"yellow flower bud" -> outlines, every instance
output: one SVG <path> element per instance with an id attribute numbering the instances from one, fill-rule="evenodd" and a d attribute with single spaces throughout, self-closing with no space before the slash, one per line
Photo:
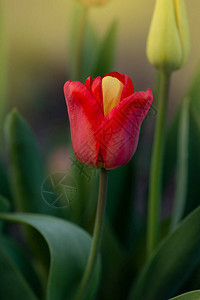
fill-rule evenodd
<path id="1" fill-rule="evenodd" d="M 105 3 L 109 1 L 110 0 L 78 0 L 81 2 L 86 5 L 100 5 Z"/>
<path id="2" fill-rule="evenodd" d="M 157 0 L 151 25 L 147 43 L 147 55 L 149 60 L 151 64 L 157 68 L 162 70 L 167 73 L 171 72 L 182 67 L 187 60 L 189 53 L 190 46 L 189 31 L 186 8 L 183 0 Z"/>

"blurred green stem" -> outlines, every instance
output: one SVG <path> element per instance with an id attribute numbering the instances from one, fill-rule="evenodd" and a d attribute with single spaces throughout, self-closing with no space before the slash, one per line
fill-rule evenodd
<path id="1" fill-rule="evenodd" d="M 100 247 L 103 228 L 105 214 L 106 200 L 107 191 L 108 177 L 108 171 L 104 169 L 101 169 L 100 174 L 100 182 L 99 189 L 98 202 L 95 223 L 93 237 L 91 248 L 86 268 L 81 281 L 78 291 L 76 295 L 75 300 L 80 300 L 84 299 L 85 296 L 87 291 L 92 277 L 94 273 L 95 268 L 97 261 L 98 254 Z"/>
<path id="2" fill-rule="evenodd" d="M 2 125 L 5 114 L 7 102 L 8 86 L 7 76 L 8 70 L 7 49 L 7 44 L 5 28 L 4 6 L 1 0 L 0 3 L 0 153 L 2 149 L 3 125 L 2 127 Z"/>
<path id="3" fill-rule="evenodd" d="M 84 38 L 87 21 L 88 8 L 85 4 L 82 8 L 82 10 L 79 22 L 79 26 L 77 35 L 77 42 L 76 57 L 75 74 L 75 80 L 80 80 L 81 76 L 81 68 L 82 56 L 83 52 Z"/>
<path id="4" fill-rule="evenodd" d="M 177 166 L 176 187 L 174 205 L 172 218 L 171 225 L 171 230 L 174 230 L 180 221 L 183 216 L 184 212 L 187 193 L 188 159 L 188 148 L 189 126 L 189 107 L 190 99 L 186 97 L 183 101 L 181 109 L 181 115 L 179 124 L 178 135 L 178 144 L 177 149 L 178 147 L 177 156 Z"/>
<path id="5" fill-rule="evenodd" d="M 152 155 L 151 164 L 149 188 L 148 210 L 147 233 L 147 256 L 149 257 L 158 243 L 159 235 L 159 219 L 161 196 L 162 177 L 163 159 L 164 148 L 165 134 L 165 122 L 166 118 L 167 104 L 169 89 L 170 75 L 166 74 L 163 72 L 160 78 L 160 87 L 158 99 L 158 113 L 156 123 Z"/>

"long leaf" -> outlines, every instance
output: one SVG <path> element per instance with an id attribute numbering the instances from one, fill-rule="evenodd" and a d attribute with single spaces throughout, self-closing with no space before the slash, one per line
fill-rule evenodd
<path id="1" fill-rule="evenodd" d="M 80 282 L 84 269 L 86 265 L 91 243 L 91 239 L 89 235 L 79 227 L 71 223 L 58 218 L 44 215 L 28 214 L 1 214 L 0 218 L 8 221 L 21 223 L 29 225 L 38 231 L 46 241 L 48 245 L 51 259 L 50 260 L 49 277 L 47 291 L 47 300 L 58 300 L 65 299 L 72 300 L 74 299 L 74 295 Z M 91 284 L 92 294 L 90 289 L 89 293 L 90 295 L 85 299 L 89 300 L 94 298 L 94 293 L 96 289 L 99 276 L 99 269 L 100 265 L 98 264 Z"/>
<path id="2" fill-rule="evenodd" d="M 99 43 L 98 38 L 93 26 L 88 20 L 88 17 L 86 20 L 85 28 L 82 28 L 82 15 L 84 8 L 83 4 L 73 1 L 71 9 L 72 10 L 70 24 L 70 42 L 69 40 L 70 48 L 70 62 L 69 60 L 71 75 L 72 79 L 84 81 L 88 76 L 90 76 L 95 64 Z M 80 47 L 79 43 L 80 35 L 80 30 L 84 29 L 81 34 L 83 34 L 81 59 L 80 66 L 81 71 L 80 78 L 76 78 L 77 56 L 77 52 L 79 47 Z"/>
<path id="3" fill-rule="evenodd" d="M 114 21 L 108 31 L 102 43 L 101 44 L 99 52 L 94 70 L 92 73 L 93 77 L 99 76 L 103 76 L 107 73 L 112 71 L 115 59 L 116 46 L 117 34 L 117 21 Z"/>
<path id="4" fill-rule="evenodd" d="M 195 211 L 188 216 L 173 232 L 166 237 L 156 249 L 150 259 L 145 266 L 138 280 L 131 290 L 129 299 L 165 300 L 174 295 L 191 274 L 200 259 L 200 206 Z"/>
<path id="5" fill-rule="evenodd" d="M 1 249 L 5 252 L 12 264 L 21 274 L 24 279 L 28 284 L 31 288 L 37 297 L 42 298 L 42 294 L 43 294 L 42 290 L 41 281 L 36 273 L 34 267 L 30 258 L 22 247 L 16 242 L 12 239 L 2 235 L 1 237 L 0 235 L 0 241 Z M 11 276 L 15 276 L 14 274 Z"/>
<path id="6" fill-rule="evenodd" d="M 199 197 L 200 193 L 200 184 L 199 186 L 200 178 L 199 170 L 200 168 L 200 158 L 199 154 L 200 150 L 200 130 L 199 115 L 197 111 L 193 105 L 191 105 L 190 110 L 189 131 L 189 149 L 188 170 L 188 183 L 187 200 L 185 209 L 184 213 L 185 217 L 188 214 L 198 206 L 200 205 L 200 201 Z"/>
<path id="7" fill-rule="evenodd" d="M 189 99 L 185 98 L 182 105 L 180 121 L 178 135 L 178 151 L 177 155 L 178 163 L 177 161 L 176 191 L 174 205 L 172 220 L 172 224 L 171 225 L 172 229 L 176 227 L 176 226 L 182 218 L 183 216 L 187 194 L 187 188 L 188 166 L 188 146 L 189 124 Z"/>
<path id="8" fill-rule="evenodd" d="M 9 212 L 11 205 L 10 207 L 10 203 L 4 196 L 0 195 L 0 212 Z M 3 226 L 3 221 L 0 221 L 0 233 L 1 233 Z"/>
<path id="9" fill-rule="evenodd" d="M 13 195 L 14 206 L 17 211 L 24 212 L 42 213 L 56 215 L 64 215 L 66 211 L 65 209 L 60 210 L 53 208 L 45 202 L 42 196 L 42 187 L 45 177 L 42 162 L 35 139 L 31 130 L 26 122 L 16 110 L 13 110 L 8 116 L 6 120 L 5 133 L 11 163 L 10 166 L 10 178 Z"/>
<path id="10" fill-rule="evenodd" d="M 194 291 L 187 293 L 183 294 L 169 300 L 199 300 L 200 298 L 200 290 L 196 290 L 198 291 Z"/>
<path id="11" fill-rule="evenodd" d="M 9 257 L 5 251 L 0 244 L 0 295 L 1 299 L 18 300 L 20 299 L 37 300 L 37 299 L 30 287 L 28 285 L 25 279 L 20 272 L 16 267 L 16 266 Z"/>
<path id="12" fill-rule="evenodd" d="M 188 144 L 188 171 L 186 175 L 188 183 L 187 186 L 187 194 L 184 211 L 182 215 L 186 216 L 197 207 L 200 203 L 199 199 L 200 189 L 200 184 L 199 186 L 200 178 L 199 174 L 200 162 L 199 158 L 200 144 L 200 123 L 199 119 L 200 115 L 200 65 L 194 77 L 191 82 L 189 87 L 186 92 L 186 98 L 190 98 L 189 111 L 189 121 Z M 177 147 L 178 143 L 177 142 L 179 137 L 178 132 L 181 116 L 181 104 L 170 127 L 167 134 L 166 145 L 165 157 L 164 176 L 163 185 L 167 184 L 174 173 L 177 165 L 178 159 L 177 152 L 178 153 Z"/>

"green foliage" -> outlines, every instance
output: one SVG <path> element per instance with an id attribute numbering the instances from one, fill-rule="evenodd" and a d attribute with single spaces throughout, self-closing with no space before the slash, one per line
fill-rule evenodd
<path id="1" fill-rule="evenodd" d="M 182 199 L 179 204 L 176 208 L 177 211 L 181 212 L 182 218 L 187 215 L 192 211 L 200 204 L 199 200 L 200 188 L 199 181 L 200 183 L 200 178 L 199 174 L 200 164 L 199 154 L 200 150 L 200 124 L 199 120 L 200 112 L 200 71 L 199 69 L 186 94 L 186 98 L 190 99 L 189 103 L 188 112 L 189 113 L 186 121 L 189 125 L 184 124 L 189 128 L 185 131 L 184 129 L 185 148 L 178 146 L 177 142 L 180 138 L 179 131 L 179 127 L 181 123 L 181 116 L 183 109 L 184 102 L 182 102 L 168 131 L 167 135 L 166 144 L 164 174 L 164 181 L 163 179 L 164 186 L 166 186 L 177 166 L 178 167 L 177 172 L 177 181 L 180 185 L 180 177 L 178 178 L 180 171 L 183 175 L 181 168 L 184 169 L 185 175 L 185 181 L 187 179 L 187 183 L 182 181 L 185 191 L 179 189 L 182 195 L 181 196 Z M 188 150 L 188 159 L 183 160 L 180 158 L 180 154 L 182 151 L 182 155 L 186 155 L 187 150 L 186 148 L 187 146 Z M 187 199 L 183 200 L 184 196 Z M 188 130 L 188 137 L 186 135 Z M 186 146 L 186 142 L 189 144 Z"/>
<path id="2" fill-rule="evenodd" d="M 86 12 L 86 17 L 85 23 L 87 24 L 82 24 L 83 20 L 82 19 L 84 8 L 84 6 L 79 3 L 73 3 L 73 12 L 71 21 L 70 40 L 70 65 L 71 75 L 73 79 L 78 80 L 84 82 L 87 77 L 90 76 L 94 77 L 99 76 L 103 76 L 107 73 L 112 71 L 114 65 L 116 49 L 117 31 L 117 21 L 113 21 L 104 37 L 102 41 L 98 38 L 98 35 L 91 23 L 88 19 L 88 13 Z M 77 54 L 80 49 L 78 47 L 82 47 L 81 59 L 80 72 L 80 78 L 76 78 L 77 58 Z M 85 31 L 81 32 L 83 26 L 85 26 Z M 79 43 L 82 38 L 82 44 Z M 83 37 L 79 36 L 83 33 Z"/>
<path id="3" fill-rule="evenodd" d="M 77 189 L 77 197 L 73 203 L 70 207 L 69 216 L 70 220 L 74 222 L 80 226 L 86 229 L 87 231 L 92 232 L 94 224 L 95 214 L 97 204 L 98 192 L 98 186 L 99 170 L 92 168 L 81 163 L 77 160 L 74 155 L 72 159 L 71 176 L 76 179 Z"/>
<path id="4" fill-rule="evenodd" d="M 15 300 L 22 299 L 24 298 L 30 300 L 36 300 L 38 299 L 34 294 L 30 287 L 27 283 L 25 279 L 16 267 L 16 266 L 9 257 L 5 250 L 3 249 L 1 245 L 0 246 L 0 285 L 1 295 L 2 299 L 6 299 Z"/>
<path id="5" fill-rule="evenodd" d="M 113 229 L 108 220 L 105 221 L 104 227 L 102 243 L 101 247 L 102 261 L 102 274 L 100 286 L 101 287 L 99 293 L 99 299 L 111 299 L 119 297 L 123 297 L 123 289 L 121 281 L 122 276 L 122 272 L 124 264 L 124 252 L 120 243 Z"/>
<path id="6" fill-rule="evenodd" d="M 116 47 L 117 31 L 117 21 L 114 21 L 111 25 L 105 37 L 100 46 L 99 52 L 97 58 L 96 64 L 92 73 L 93 77 L 99 76 L 103 76 L 107 73 L 112 71 L 113 69 L 115 58 Z"/>
<path id="7" fill-rule="evenodd" d="M 31 130 L 26 122 L 16 110 L 13 110 L 7 117 L 6 121 L 5 132 L 8 150 L 10 158 L 10 182 L 13 194 L 13 198 L 14 206 L 17 211 L 24 212 L 43 213 L 55 215 L 65 215 L 66 210 L 62 209 L 62 211 L 51 207 L 43 201 L 41 188 L 45 178 L 42 162 L 35 139 Z"/>
<path id="8" fill-rule="evenodd" d="M 10 203 L 9 202 L 6 198 L 1 195 L 0 196 L 0 212 L 8 212 L 10 209 Z"/>
<path id="9" fill-rule="evenodd" d="M 182 105 L 180 114 L 181 114 L 180 118 L 180 122 L 178 132 L 177 159 L 178 159 L 177 163 L 176 190 L 172 220 L 172 228 L 174 228 L 182 218 L 185 206 L 187 191 L 188 164 L 188 146 L 189 124 L 189 103 L 190 103 L 189 99 L 185 98 Z"/>
<path id="10" fill-rule="evenodd" d="M 6 197 L 10 198 L 11 194 L 10 196 L 10 190 L 8 176 L 3 163 L 0 158 L 0 179 L 1 177 L 0 184 L 0 194 L 1 194 L 5 197 Z"/>
<path id="11" fill-rule="evenodd" d="M 69 60 L 71 76 L 74 80 L 80 80 L 83 82 L 89 75 L 90 77 L 96 59 L 96 55 L 98 48 L 99 43 L 96 32 L 91 24 L 88 20 L 86 11 L 86 16 L 85 25 L 82 18 L 84 9 L 85 9 L 83 5 L 79 3 L 74 1 L 73 3 L 70 30 L 70 62 Z M 80 78 L 76 78 L 77 74 L 76 75 L 77 61 L 77 54 L 80 49 L 78 47 L 82 47 L 81 59 L 80 64 Z M 81 45 L 79 43 L 81 39 Z M 85 26 L 85 28 L 81 27 Z"/>
<path id="12" fill-rule="evenodd" d="M 24 283 L 26 280 L 28 286 L 32 289 L 34 293 L 37 297 L 41 298 L 44 292 L 42 289 L 41 281 L 34 267 L 33 262 L 30 258 L 30 257 L 25 250 L 20 247 L 18 243 L 17 243 L 13 240 L 7 237 L 2 235 L 0 238 L 0 241 L 2 252 L 6 253 L 8 261 L 9 259 L 10 261 L 10 265 L 12 265 L 18 272 L 23 279 L 24 277 Z M 3 271 L 0 276 L 2 280 L 3 275 Z M 14 275 L 11 269 L 10 271 L 13 277 Z"/>
<path id="13" fill-rule="evenodd" d="M 10 208 L 11 208 L 10 203 L 6 198 L 1 195 L 0 196 L 0 212 L 9 212 Z M 0 231 L 1 231 L 3 224 L 2 220 L 1 222 L 0 220 Z"/>
<path id="14" fill-rule="evenodd" d="M 41 193 L 41 189 L 42 183 L 44 179 L 44 174 L 42 168 L 42 164 L 34 138 L 32 133 L 27 124 L 16 110 L 13 110 L 8 116 L 6 120 L 6 137 L 10 159 L 10 173 L 12 189 L 13 193 L 14 205 L 17 210 L 27 212 L 33 212 L 44 213 L 48 208 L 42 199 Z"/>
<path id="15" fill-rule="evenodd" d="M 67 299 L 70 300 L 74 299 L 74 295 L 80 282 L 86 264 L 91 243 L 91 238 L 84 230 L 71 223 L 55 217 L 33 214 L 21 214 L 1 214 L 0 218 L 8 221 L 21 223 L 29 225 L 38 231 L 43 237 L 48 245 L 51 259 L 50 260 L 49 274 L 46 299 L 51 300 Z M 91 295 L 87 297 L 88 300 L 93 299 L 95 294 L 98 282 L 100 267 L 100 260 L 91 283 L 91 288 L 87 294 Z M 9 281 L 4 283 L 4 290 L 5 292 L 10 289 L 10 285 Z M 11 294 L 10 300 L 16 299 Z M 26 299 L 35 299 L 27 296 Z M 90 293 L 92 288 L 92 294 Z"/>
<path id="16" fill-rule="evenodd" d="M 199 300 L 200 298 L 200 291 L 193 291 L 182 295 L 180 295 L 174 298 L 170 299 L 171 300 Z"/>
<path id="17" fill-rule="evenodd" d="M 200 237 L 199 233 L 200 229 L 200 206 L 195 211 L 188 216 L 173 232 L 166 237 L 156 249 L 150 259 L 146 264 L 139 278 L 131 291 L 129 299 L 134 299 L 163 300 L 173 296 L 191 274 L 191 273 L 196 266 L 200 259 Z"/>

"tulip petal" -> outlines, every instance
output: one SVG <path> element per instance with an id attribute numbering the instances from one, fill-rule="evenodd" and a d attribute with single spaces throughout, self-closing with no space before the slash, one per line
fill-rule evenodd
<path id="1" fill-rule="evenodd" d="M 94 166 L 94 162 L 97 160 L 99 149 L 98 141 L 96 141 L 95 137 L 95 133 L 100 126 L 102 121 L 103 117 L 102 111 L 98 103 L 86 86 L 76 81 L 75 82 L 67 81 L 64 87 L 64 90 L 68 111 L 70 122 L 71 134 L 73 149 L 76 156 L 78 160 L 85 164 L 89 165 Z"/>
<path id="2" fill-rule="evenodd" d="M 117 107 L 113 108 L 109 114 L 105 117 L 99 129 L 95 134 L 96 138 L 99 142 L 99 146 L 101 150 L 106 169 L 111 169 L 119 167 L 127 163 L 135 152 L 137 147 L 139 136 L 140 128 L 143 121 L 147 113 L 152 102 L 153 98 L 151 90 L 146 91 L 148 92 L 139 92 L 132 95 L 123 100 Z"/>
<path id="3" fill-rule="evenodd" d="M 91 76 L 90 76 L 86 79 L 85 84 L 85 86 L 90 90 L 91 89 L 92 81 L 93 81 Z"/>
<path id="4" fill-rule="evenodd" d="M 99 76 L 93 79 L 92 78 L 91 76 L 87 78 L 85 82 L 85 85 L 90 91 L 96 100 L 99 104 L 101 108 L 101 109 L 103 113 L 103 102 L 102 85 L 102 78 Z"/>
<path id="5" fill-rule="evenodd" d="M 119 104 L 121 99 L 121 96 L 124 86 L 121 81 L 114 77 L 110 76 L 107 76 L 102 79 L 103 103 L 104 116 L 108 114 L 111 110 Z"/>
<path id="6" fill-rule="evenodd" d="M 118 72 L 111 72 L 105 75 L 107 76 L 111 76 L 116 78 L 122 82 L 124 86 L 124 88 L 122 92 L 121 99 L 122 100 L 127 97 L 133 94 L 134 92 L 134 87 L 132 82 L 129 76 L 126 75 Z"/>

